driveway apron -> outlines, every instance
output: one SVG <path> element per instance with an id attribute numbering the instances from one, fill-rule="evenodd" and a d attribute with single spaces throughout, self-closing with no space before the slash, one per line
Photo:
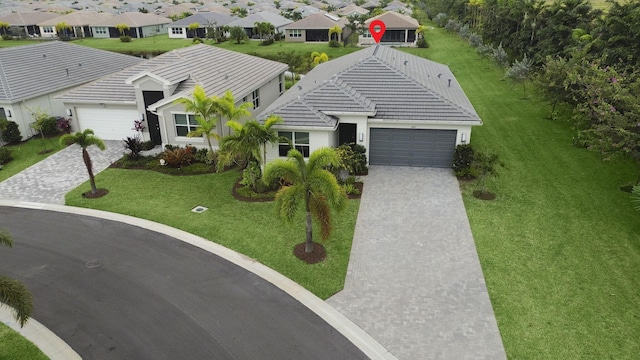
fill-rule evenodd
<path id="1" fill-rule="evenodd" d="M 0 183 L 0 200 L 14 200 L 53 204 L 65 204 L 64 195 L 89 179 L 89 178 L 82 156 L 81 148 L 77 145 L 72 145 L 22 171 Z M 106 148 L 103 152 L 94 146 L 87 148 L 92 160 L 94 174 L 97 174 L 108 167 L 111 163 L 123 156 L 124 149 L 121 141 L 105 141 Z"/>
<path id="2" fill-rule="evenodd" d="M 358 216 L 344 290 L 326 301 L 368 333 L 399 359 L 507 359 L 490 301 L 457 181 L 450 169 L 444 169 L 372 166 L 368 176 L 363 178 L 365 185 Z"/>

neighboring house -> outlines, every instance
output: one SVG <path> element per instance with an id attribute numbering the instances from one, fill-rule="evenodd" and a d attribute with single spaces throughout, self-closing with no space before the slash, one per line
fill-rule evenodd
<path id="1" fill-rule="evenodd" d="M 455 146 L 469 142 L 472 126 L 481 125 L 481 120 L 451 71 L 447 66 L 382 45 L 376 45 L 318 65 L 257 117 L 260 121 L 271 115 L 281 116 L 285 122 L 276 126 L 280 135 L 289 138 L 305 157 L 316 149 L 327 146 L 336 147 L 345 143 L 356 143 L 366 147 L 369 164 L 438 167 L 450 167 Z M 266 157 L 273 159 L 286 156 L 289 146 L 285 142 L 269 149 Z"/>
<path id="2" fill-rule="evenodd" d="M 129 36 L 133 38 L 140 38 L 158 35 L 167 33 L 167 26 L 171 23 L 170 19 L 158 15 L 138 12 L 127 12 L 92 23 L 90 28 L 94 38 L 118 38 L 123 35 Z M 117 27 L 121 23 L 130 27 L 122 35 Z"/>
<path id="3" fill-rule="evenodd" d="M 417 20 L 409 16 L 400 14 L 395 12 L 387 12 L 371 18 L 365 21 L 365 30 L 363 34 L 359 36 L 359 43 L 362 45 L 371 45 L 376 43 L 368 29 L 371 22 L 375 20 L 384 21 L 386 29 L 380 42 L 395 45 L 410 45 L 415 43 L 416 39 L 416 31 L 420 26 Z"/>
<path id="4" fill-rule="evenodd" d="M 219 28 L 227 25 L 237 19 L 231 15 L 213 12 L 198 12 L 198 13 L 171 23 L 168 27 L 168 33 L 170 38 L 206 38 L 208 28 Z M 198 28 L 195 30 L 190 30 L 189 27 L 192 24 L 198 24 Z"/>
<path id="5" fill-rule="evenodd" d="M 273 25 L 276 33 L 282 33 L 284 28 L 288 25 L 294 22 L 278 14 L 273 13 L 268 11 L 264 11 L 242 18 L 236 20 L 228 24 L 229 27 L 239 26 L 245 29 L 245 31 L 250 38 L 258 38 L 258 34 L 255 30 L 255 23 L 260 22 L 267 22 Z"/>
<path id="6" fill-rule="evenodd" d="M 341 18 L 336 15 L 326 13 L 324 14 L 314 14 L 288 25 L 284 27 L 285 33 L 285 41 L 292 42 L 329 42 L 329 29 L 337 25 L 344 31 L 337 36 L 339 37 L 338 41 L 341 41 L 349 35 L 349 29 L 345 27 L 348 23 L 348 19 Z"/>
<path id="7" fill-rule="evenodd" d="M 41 36 L 40 27 L 36 24 L 62 16 L 59 14 L 54 14 L 56 13 L 33 11 L 35 12 L 17 13 L 13 13 L 0 17 L 0 22 L 8 23 L 10 26 L 10 33 L 15 36 Z"/>
<path id="8" fill-rule="evenodd" d="M 254 105 L 253 112 L 257 113 L 263 110 L 284 92 L 284 73 L 287 68 L 285 64 L 202 44 L 171 51 L 116 73 L 70 91 L 57 98 L 75 113 L 73 124 L 74 130 L 93 129 L 97 136 L 106 140 L 120 140 L 134 135 L 133 126 L 134 120 L 145 119 L 145 129 L 142 135 L 144 140 L 150 140 L 159 145 L 163 144 L 205 146 L 205 138 L 189 138 L 185 135 L 197 127 L 194 114 L 185 112 L 183 105 L 175 103 L 176 99 L 190 97 L 196 85 L 202 86 L 208 96 L 222 96 L 227 90 L 231 91 L 239 103 L 248 102 Z M 218 126 L 219 135 L 229 135 L 229 127 Z"/>
<path id="9" fill-rule="evenodd" d="M 352 4 L 347 6 L 343 7 L 336 11 L 336 14 L 342 16 L 342 17 L 346 17 L 354 15 L 365 15 L 369 14 L 369 10 L 363 8 Z"/>
<path id="10" fill-rule="evenodd" d="M 91 30 L 91 25 L 104 22 L 115 16 L 111 14 L 88 11 L 77 11 L 38 23 L 42 37 L 58 37 L 56 26 L 57 24 L 64 23 L 71 27 L 61 36 L 67 36 L 72 38 L 93 37 L 93 34 Z"/>
<path id="11" fill-rule="evenodd" d="M 140 58 L 58 41 L 52 41 L 32 45 L 4 48 L 0 50 L 0 116 L 17 123 L 23 138 L 27 138 L 33 133 L 29 126 L 35 120 L 33 113 L 39 111 L 55 116 L 67 116 L 67 108 L 55 96 L 76 87 L 140 62 Z"/>

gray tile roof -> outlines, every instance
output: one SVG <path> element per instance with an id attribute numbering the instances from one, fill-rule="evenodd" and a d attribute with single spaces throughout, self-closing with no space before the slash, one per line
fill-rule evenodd
<path id="1" fill-rule="evenodd" d="M 12 102 L 32 98 L 44 94 L 87 83 L 105 75 L 121 70 L 126 67 L 139 63 L 142 59 L 135 57 L 58 41 L 53 41 L 37 44 L 0 49 L 0 101 Z"/>
<path id="2" fill-rule="evenodd" d="M 182 19 L 178 20 L 174 22 L 169 25 L 171 27 L 178 27 L 187 26 L 193 23 L 197 23 L 204 27 L 205 27 L 209 24 L 214 24 L 218 26 L 223 26 L 228 24 L 231 22 L 236 20 L 236 18 L 230 15 L 214 12 L 200 12 Z"/>
<path id="3" fill-rule="evenodd" d="M 315 68 L 259 115 L 258 119 L 263 119 L 272 114 L 284 116 L 286 126 L 293 125 L 286 119 L 295 119 L 296 115 L 291 109 L 302 109 L 303 104 L 309 108 L 300 117 L 307 120 L 307 126 L 335 126 L 335 123 L 327 122 L 324 116 L 308 117 L 315 111 L 325 115 L 334 115 L 339 112 L 355 112 L 366 113 L 372 119 L 442 122 L 463 122 L 473 124 L 480 124 L 481 120 L 451 71 L 447 66 L 385 46 L 377 45 L 321 64 Z"/>
<path id="4" fill-rule="evenodd" d="M 89 25 L 94 26 L 108 26 L 112 27 L 121 24 L 125 24 L 131 27 L 140 27 L 164 24 L 168 24 L 172 21 L 165 17 L 153 14 L 136 12 L 126 12 L 112 17 L 101 19 Z"/>
<path id="5" fill-rule="evenodd" d="M 336 25 L 343 27 L 348 23 L 348 20 L 344 18 L 340 18 L 336 15 L 329 14 L 323 13 L 316 13 L 318 14 L 313 14 L 286 26 L 284 29 L 329 29 Z M 330 18 L 329 16 L 340 19 L 336 21 Z"/>
<path id="6" fill-rule="evenodd" d="M 276 14 L 266 11 L 262 12 L 247 16 L 248 17 L 238 19 L 228 24 L 229 27 L 238 26 L 245 28 L 253 28 L 256 22 L 268 22 L 272 24 L 275 28 L 278 28 L 292 23 L 293 21 Z"/>
<path id="7" fill-rule="evenodd" d="M 393 11 L 389 11 L 379 15 L 371 18 L 364 22 L 368 25 L 375 20 L 380 20 L 384 22 L 386 29 L 417 29 L 420 25 L 417 20 L 409 16 L 403 15 L 399 13 Z"/>
<path id="8" fill-rule="evenodd" d="M 106 21 L 106 19 L 113 18 L 114 15 L 106 13 L 102 13 L 91 11 L 77 11 L 48 20 L 42 21 L 36 25 L 43 26 L 54 26 L 59 23 L 64 22 L 70 26 L 88 26 L 93 25 L 97 23 Z"/>
<path id="9" fill-rule="evenodd" d="M 49 12 L 33 11 L 35 12 L 19 13 L 13 13 L 0 17 L 0 22 L 5 22 L 12 26 L 24 26 L 35 25 L 43 21 L 52 19 L 62 16 L 59 14 Z"/>
<path id="10" fill-rule="evenodd" d="M 73 90 L 64 94 L 60 98 L 67 102 L 104 103 L 135 103 L 135 92 L 131 82 L 145 75 L 149 75 L 164 82 L 178 86 L 172 97 L 163 100 L 156 105 L 172 102 L 176 98 L 189 95 L 193 88 L 197 84 L 203 87 L 208 96 L 223 95 L 225 91 L 231 90 L 236 98 L 242 98 L 287 69 L 287 65 L 277 62 L 256 57 L 204 44 L 200 44 L 171 51 L 119 72 Z"/>

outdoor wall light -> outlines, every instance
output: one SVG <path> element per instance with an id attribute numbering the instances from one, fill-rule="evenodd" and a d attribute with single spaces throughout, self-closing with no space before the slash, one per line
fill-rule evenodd
<path id="1" fill-rule="evenodd" d="M 466 133 L 462 133 L 461 136 L 461 141 L 462 143 L 466 143 Z"/>
<path id="2" fill-rule="evenodd" d="M 139 118 L 142 122 L 144 119 L 144 113 L 140 113 L 139 116 Z"/>
<path id="3" fill-rule="evenodd" d="M 6 116 L 9 118 L 13 117 L 12 116 L 12 114 L 11 110 L 7 109 L 5 112 Z"/>
<path id="4" fill-rule="evenodd" d="M 72 116 L 72 109 L 68 108 L 67 107 L 66 112 L 67 116 Z"/>
<path id="5" fill-rule="evenodd" d="M 359 141 L 362 142 L 363 142 L 364 138 L 364 133 L 360 132 L 359 135 Z"/>

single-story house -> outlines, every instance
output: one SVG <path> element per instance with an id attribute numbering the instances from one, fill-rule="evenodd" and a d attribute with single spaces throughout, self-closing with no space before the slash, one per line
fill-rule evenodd
<path id="1" fill-rule="evenodd" d="M 341 41 L 349 35 L 347 26 L 348 20 L 329 13 L 325 13 L 323 14 L 313 14 L 292 23 L 284 27 L 285 33 L 285 41 L 292 42 L 329 42 L 329 29 L 337 25 L 342 29 L 342 33 L 338 35 L 338 41 Z"/>
<path id="2" fill-rule="evenodd" d="M 10 33 L 15 36 L 41 36 L 40 28 L 37 24 L 44 21 L 53 19 L 61 16 L 60 14 L 38 11 L 32 11 L 34 12 L 18 13 L 13 13 L 0 17 L 0 21 L 10 25 Z"/>
<path id="3" fill-rule="evenodd" d="M 35 121 L 34 112 L 41 111 L 53 116 L 68 116 L 67 108 L 56 96 L 71 89 L 140 62 L 143 60 L 135 57 L 59 41 L 52 41 L 30 45 L 5 48 L 0 49 L 0 116 L 17 123 L 24 139 L 33 134 L 29 125 Z"/>
<path id="4" fill-rule="evenodd" d="M 267 22 L 274 26 L 275 33 L 282 33 L 285 26 L 294 22 L 278 14 L 273 13 L 268 11 L 264 11 L 258 13 L 247 16 L 247 17 L 238 19 L 228 24 L 229 27 L 233 27 L 238 26 L 244 28 L 249 38 L 256 38 L 259 36 L 255 30 L 255 23 L 260 22 Z"/>
<path id="5" fill-rule="evenodd" d="M 450 167 L 455 146 L 470 142 L 472 127 L 483 123 L 453 74 L 447 66 L 382 45 L 376 45 L 335 59 L 317 66 L 258 116 L 260 121 L 273 114 L 283 118 L 283 123 L 276 125 L 280 136 L 287 137 L 305 157 L 320 147 L 336 147 L 345 143 L 356 143 L 366 147 L 369 165 L 388 165 L 434 167 Z M 286 156 L 290 146 L 286 143 L 282 143 L 267 149 L 267 159 L 273 159 Z"/>
<path id="6" fill-rule="evenodd" d="M 167 26 L 171 23 L 170 19 L 153 14 L 137 12 L 127 12 L 112 17 L 103 19 L 95 22 L 89 25 L 94 38 L 118 38 L 123 35 L 127 35 L 133 38 L 140 38 L 158 35 L 167 33 Z M 122 23 L 130 27 L 122 35 L 116 27 Z"/>
<path id="7" fill-rule="evenodd" d="M 351 5 L 345 6 L 339 9 L 335 12 L 338 16 L 346 17 L 354 15 L 365 15 L 369 14 L 369 10 L 363 8 L 359 6 L 352 4 Z"/>
<path id="8" fill-rule="evenodd" d="M 359 36 L 359 43 L 362 45 L 371 45 L 376 43 L 368 29 L 371 22 L 375 20 L 379 20 L 384 22 L 386 29 L 380 42 L 396 45 L 409 45 L 415 43 L 416 39 L 416 31 L 420 25 L 417 20 L 409 16 L 400 14 L 396 12 L 386 12 L 382 14 L 371 18 L 365 21 L 365 30 L 363 34 Z"/>
<path id="9" fill-rule="evenodd" d="M 185 135 L 198 127 L 194 113 L 186 112 L 183 105 L 175 103 L 178 98 L 190 98 L 196 85 L 202 86 L 208 96 L 221 96 L 229 89 L 239 103 L 250 102 L 256 114 L 265 109 L 284 92 L 284 74 L 288 65 L 204 44 L 200 44 L 168 52 L 70 91 L 58 97 L 74 114 L 72 125 L 74 130 L 92 129 L 98 137 L 107 140 L 120 140 L 134 135 L 134 120 L 144 120 L 145 130 L 141 133 L 144 140 L 150 140 L 159 145 L 183 145 L 206 146 L 205 138 L 190 138 Z M 229 127 L 218 125 L 217 130 L 220 135 L 227 135 L 230 131 Z"/>
<path id="10" fill-rule="evenodd" d="M 56 25 L 63 23 L 67 24 L 71 28 L 64 30 L 63 36 L 67 36 L 72 38 L 93 37 L 93 34 L 91 30 L 91 25 L 107 21 L 115 16 L 111 14 L 88 11 L 77 11 L 38 23 L 42 37 L 58 37 Z"/>
<path id="11" fill-rule="evenodd" d="M 237 19 L 236 18 L 228 14 L 212 12 L 199 12 L 195 14 L 171 23 L 168 27 L 168 33 L 170 38 L 205 38 L 207 35 L 207 28 L 219 28 L 227 25 Z M 194 30 L 190 30 L 189 27 L 193 24 L 198 24 L 198 28 Z"/>

